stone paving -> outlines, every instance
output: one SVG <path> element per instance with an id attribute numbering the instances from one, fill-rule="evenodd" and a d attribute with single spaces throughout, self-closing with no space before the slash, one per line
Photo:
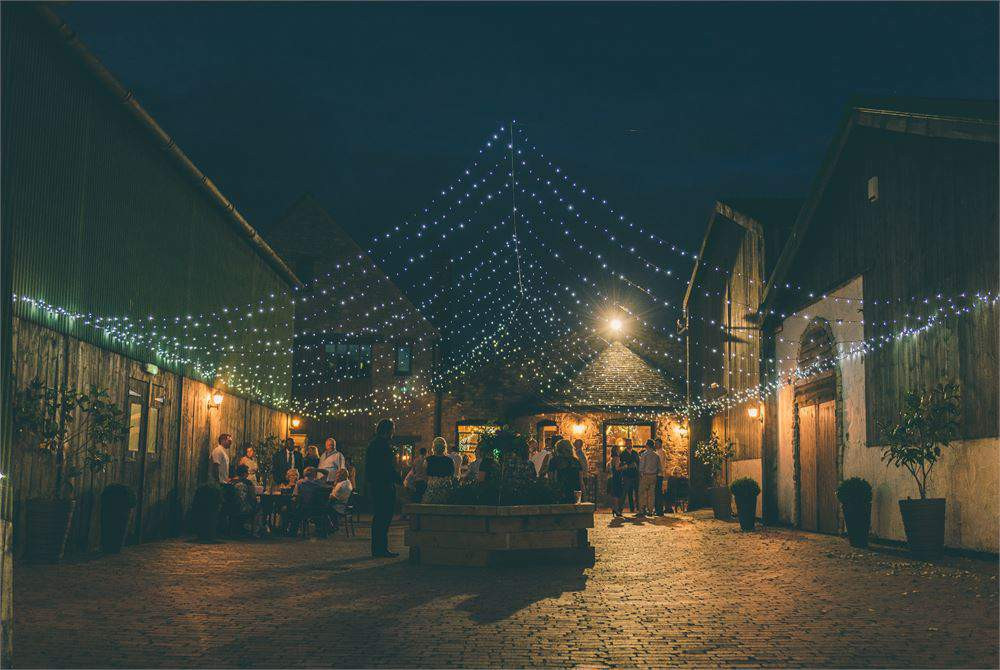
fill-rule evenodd
<path id="1" fill-rule="evenodd" d="M 597 549 L 597 566 L 587 569 L 554 566 L 519 569 L 412 567 L 403 559 L 370 559 L 363 529 L 355 539 L 236 541 L 207 545 L 175 540 L 128 548 L 123 554 L 53 567 L 21 566 L 15 574 L 15 666 L 20 667 L 484 667 L 567 666 L 998 667 L 998 591 L 996 562 L 954 558 L 931 564 L 907 560 L 899 550 L 854 551 L 841 539 L 774 528 L 741 534 L 735 525 L 683 514 L 640 524 L 599 514 L 591 538 Z M 391 544 L 401 550 L 402 528 L 395 527 Z"/>

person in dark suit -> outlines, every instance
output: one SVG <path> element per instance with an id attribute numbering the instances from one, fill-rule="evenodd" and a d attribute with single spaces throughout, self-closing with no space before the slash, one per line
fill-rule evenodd
<path id="1" fill-rule="evenodd" d="M 383 419 L 377 424 L 375 436 L 366 448 L 365 473 L 366 488 L 371 501 L 373 515 L 371 529 L 371 549 L 373 557 L 395 557 L 399 554 L 388 550 L 388 531 L 394 513 L 396 492 L 394 487 L 402 482 L 397 467 L 390 441 L 394 428 L 393 422 L 389 419 Z"/>
<path id="2" fill-rule="evenodd" d="M 274 453 L 272 460 L 272 475 L 276 482 L 283 481 L 286 472 L 290 469 L 295 468 L 301 477 L 303 469 L 302 453 L 295 451 L 294 439 L 286 437 L 283 447 Z"/>

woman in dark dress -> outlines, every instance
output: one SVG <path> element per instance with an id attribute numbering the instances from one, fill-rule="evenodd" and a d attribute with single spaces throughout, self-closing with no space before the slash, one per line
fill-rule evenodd
<path id="1" fill-rule="evenodd" d="M 549 459 L 548 476 L 554 480 L 561 493 L 561 502 L 568 503 L 575 502 L 575 491 L 582 491 L 582 466 L 572 453 L 572 446 L 568 440 L 562 439 L 556 445 L 556 454 Z"/>
<path id="2" fill-rule="evenodd" d="M 613 445 L 611 453 L 610 468 L 611 475 L 608 481 L 608 492 L 611 498 L 612 506 L 612 512 L 615 517 L 622 517 L 622 512 L 621 501 L 623 493 L 623 485 L 621 475 L 620 450 L 619 445 Z"/>

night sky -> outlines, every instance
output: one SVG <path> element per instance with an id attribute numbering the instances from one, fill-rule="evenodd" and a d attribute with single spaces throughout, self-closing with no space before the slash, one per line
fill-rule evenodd
<path id="1" fill-rule="evenodd" d="M 713 198 L 726 195 L 803 196 L 852 94 L 997 98 L 997 4 L 636 4 L 159 4 L 77 3 L 56 8 L 82 38 L 256 227 L 264 231 L 305 191 L 312 192 L 365 247 L 370 234 L 390 228 L 426 203 L 467 166 L 488 134 L 515 117 L 541 150 L 636 221 L 691 249 L 697 246 Z"/>

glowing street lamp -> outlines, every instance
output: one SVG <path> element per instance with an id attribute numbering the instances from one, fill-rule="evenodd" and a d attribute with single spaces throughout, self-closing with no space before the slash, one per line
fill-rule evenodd
<path id="1" fill-rule="evenodd" d="M 619 318 L 614 318 L 610 320 L 609 325 L 612 331 L 618 333 L 623 329 L 623 323 Z"/>

